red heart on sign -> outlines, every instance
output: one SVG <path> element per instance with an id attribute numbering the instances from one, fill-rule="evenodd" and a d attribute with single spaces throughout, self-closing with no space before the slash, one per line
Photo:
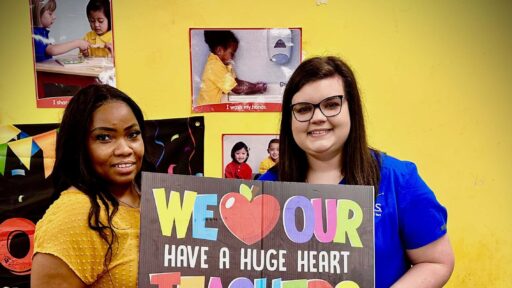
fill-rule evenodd
<path id="1" fill-rule="evenodd" d="M 277 200 L 273 196 L 267 195 L 258 195 L 251 202 L 242 195 L 238 193 L 232 192 L 223 196 L 220 203 L 220 215 L 225 225 L 233 235 L 246 244 L 249 245 L 253 244 L 264 238 L 276 226 L 280 213 L 280 206 Z"/>

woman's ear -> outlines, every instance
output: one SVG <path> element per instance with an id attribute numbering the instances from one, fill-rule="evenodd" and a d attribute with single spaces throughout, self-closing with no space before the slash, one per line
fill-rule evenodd
<path id="1" fill-rule="evenodd" d="M 218 56 L 223 54 L 224 52 L 224 48 L 223 48 L 220 46 L 219 46 L 215 48 L 214 53 L 215 54 Z"/>

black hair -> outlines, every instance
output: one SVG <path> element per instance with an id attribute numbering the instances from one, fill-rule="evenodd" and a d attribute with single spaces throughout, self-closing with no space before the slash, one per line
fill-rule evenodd
<path id="1" fill-rule="evenodd" d="M 204 37 L 205 41 L 209 48 L 212 53 L 215 53 L 216 47 L 221 47 L 226 50 L 230 44 L 234 44 L 238 45 L 239 41 L 233 32 L 229 30 L 204 30 Z"/>
<path id="2" fill-rule="evenodd" d="M 244 163 L 247 162 L 247 161 L 249 157 L 249 149 L 247 145 L 243 142 L 241 141 L 239 142 L 238 142 L 232 147 L 231 152 L 231 157 L 234 162 L 237 162 L 235 155 L 235 152 L 242 149 L 245 149 L 247 153 L 247 157 L 244 162 Z"/>
<path id="3" fill-rule="evenodd" d="M 119 203 L 116 197 L 107 191 L 107 183 L 97 174 L 92 166 L 87 146 L 89 133 L 89 128 L 94 112 L 105 103 L 116 101 L 122 102 L 129 106 L 137 121 L 144 139 L 144 118 L 141 109 L 131 98 L 121 91 L 108 85 L 90 85 L 80 90 L 71 99 L 67 105 L 58 131 L 56 143 L 56 157 L 52 175 L 55 191 L 52 199 L 57 199 L 61 192 L 73 186 L 88 196 L 91 206 L 88 217 L 89 228 L 97 232 L 108 245 L 104 261 L 104 265 L 107 270 L 113 254 L 112 247 L 117 238 L 112 224 L 113 217 L 118 212 Z M 105 207 L 108 223 L 103 223 L 100 219 L 101 206 Z M 140 186 L 140 171 L 135 182 Z M 143 157 L 143 166 L 146 162 Z"/>
<path id="4" fill-rule="evenodd" d="M 270 149 L 271 144 L 275 143 L 279 144 L 279 142 L 280 142 L 278 138 L 274 138 L 270 140 L 268 144 L 268 148 L 266 149 Z"/>

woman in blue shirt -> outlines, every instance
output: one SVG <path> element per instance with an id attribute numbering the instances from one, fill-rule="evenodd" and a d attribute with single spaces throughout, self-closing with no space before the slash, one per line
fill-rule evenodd
<path id="1" fill-rule="evenodd" d="M 349 66 L 338 57 L 314 57 L 303 62 L 292 75 L 284 91 L 280 132 L 280 162 L 259 178 L 259 180 L 301 182 L 320 184 L 337 184 L 370 185 L 375 186 L 376 202 L 374 211 L 375 225 L 375 263 L 376 287 L 441 287 L 447 282 L 453 270 L 454 258 L 446 230 L 447 214 L 446 210 L 436 199 L 434 194 L 420 177 L 413 163 L 399 160 L 368 147 L 361 100 L 355 78 Z"/>

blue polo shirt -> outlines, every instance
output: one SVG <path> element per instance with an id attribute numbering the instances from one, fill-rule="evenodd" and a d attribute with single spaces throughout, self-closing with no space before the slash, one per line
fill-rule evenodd
<path id="1" fill-rule="evenodd" d="M 399 160 L 385 154 L 381 154 L 381 178 L 377 197 L 374 209 L 375 231 L 375 288 L 387 288 L 397 281 L 411 266 L 406 254 L 406 249 L 415 249 L 431 243 L 447 233 L 447 211 L 437 200 L 433 192 L 420 177 L 415 164 L 411 162 Z M 258 179 L 265 181 L 277 181 L 278 177 L 273 171 L 268 171 Z M 339 184 L 344 184 L 343 179 Z"/>

